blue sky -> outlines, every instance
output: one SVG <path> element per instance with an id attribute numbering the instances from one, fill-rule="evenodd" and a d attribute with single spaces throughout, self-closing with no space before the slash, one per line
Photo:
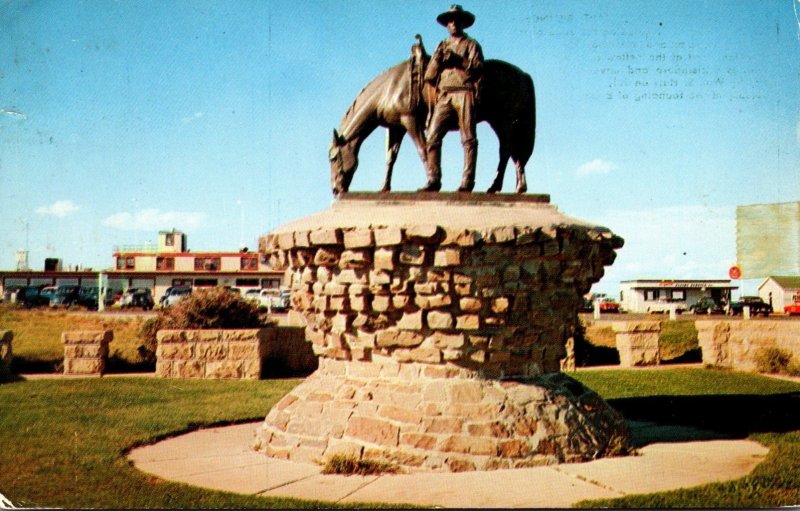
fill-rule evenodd
<path id="1" fill-rule="evenodd" d="M 187 233 L 191 250 L 236 250 L 241 242 L 255 248 L 257 238 L 282 223 L 326 208 L 332 201 L 327 156 L 332 130 L 362 87 L 382 71 L 407 58 L 416 32 L 422 35 L 429 53 L 446 34 L 434 18 L 450 4 L 426 1 L 314 1 L 0 1 L 0 269 L 13 269 L 16 249 L 29 248 L 31 267 L 41 269 L 45 257 L 60 257 L 67 264 L 98 268 L 110 267 L 113 246 L 156 241 L 156 231 L 175 227 Z M 465 2 L 478 19 L 468 33 L 480 42 L 486 57 L 507 60 L 531 74 L 537 87 L 537 144 L 527 170 L 530 193 L 548 193 L 563 213 L 607 226 L 627 241 L 596 290 L 617 293 L 619 281 L 637 278 L 724 278 L 735 259 L 735 206 L 800 200 L 800 0 L 566 1 Z M 384 134 L 380 129 L 365 142 L 351 190 L 378 190 L 383 176 Z M 405 139 L 395 171 L 394 190 L 414 190 L 425 182 L 424 170 L 409 139 Z M 489 188 L 497 161 L 497 140 L 488 127 L 481 125 L 477 190 Z M 458 187 L 462 156 L 457 134 L 445 138 L 444 190 Z M 507 174 L 504 191 L 513 191 L 513 173 Z"/>

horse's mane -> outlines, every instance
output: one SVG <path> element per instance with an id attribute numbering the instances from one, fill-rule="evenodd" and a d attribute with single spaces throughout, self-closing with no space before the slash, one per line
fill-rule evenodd
<path id="1" fill-rule="evenodd" d="M 408 64 L 408 59 L 387 69 L 374 78 L 364 86 L 355 98 L 345 113 L 340 124 L 339 133 L 346 138 L 350 138 L 353 134 L 348 132 L 348 128 L 355 113 L 363 108 L 363 103 L 368 99 L 373 99 L 366 93 L 370 90 L 382 84 L 390 73 L 395 72 L 399 68 Z"/>

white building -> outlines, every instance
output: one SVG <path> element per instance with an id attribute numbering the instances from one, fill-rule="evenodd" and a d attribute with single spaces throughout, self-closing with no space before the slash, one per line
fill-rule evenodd
<path id="1" fill-rule="evenodd" d="M 796 296 L 800 295 L 800 276 L 770 276 L 763 281 L 758 287 L 758 294 L 765 302 L 771 304 L 774 312 L 780 313 L 784 311 L 784 307 L 793 303 Z"/>
<path id="2" fill-rule="evenodd" d="M 643 279 L 641 280 L 624 281 L 620 283 L 621 291 L 620 302 L 623 310 L 634 313 L 644 313 L 667 312 L 673 307 L 679 312 L 687 310 L 703 296 L 711 296 L 717 303 L 730 302 L 731 291 L 738 287 L 731 285 L 731 280 L 691 280 Z"/>

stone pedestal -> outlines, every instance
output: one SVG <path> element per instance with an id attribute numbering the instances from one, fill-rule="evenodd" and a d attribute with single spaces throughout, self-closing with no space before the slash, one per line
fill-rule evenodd
<path id="1" fill-rule="evenodd" d="M 624 450 L 628 435 L 621 418 L 595 395 L 563 376 L 556 377 L 578 321 L 577 314 L 584 295 L 612 261 L 623 240 L 602 228 L 560 214 L 546 196 L 489 196 L 482 194 L 352 194 L 337 201 L 327 210 L 282 226 L 260 240 L 259 252 L 276 268 L 285 270 L 285 284 L 292 288 L 292 321 L 306 327 L 306 337 L 321 360 L 318 372 L 283 399 L 268 416 L 256 442 L 259 449 L 277 456 L 324 459 L 341 447 L 358 456 L 384 458 L 403 466 L 450 470 L 489 468 L 590 458 Z M 437 431 L 444 418 L 462 422 L 447 431 Z M 441 400 L 425 394 L 440 388 Z M 513 448 L 501 441 L 518 440 Z"/>
<path id="2" fill-rule="evenodd" d="M 62 342 L 64 346 L 64 375 L 90 375 L 101 376 L 104 372 L 108 354 L 108 345 L 113 339 L 113 331 L 105 330 L 87 331 L 68 331 L 62 332 Z"/>
<path id="3" fill-rule="evenodd" d="M 616 321 L 612 323 L 612 328 L 616 334 L 616 345 L 619 355 L 621 367 L 656 365 L 660 364 L 660 352 L 659 341 L 661 326 L 660 321 Z"/>

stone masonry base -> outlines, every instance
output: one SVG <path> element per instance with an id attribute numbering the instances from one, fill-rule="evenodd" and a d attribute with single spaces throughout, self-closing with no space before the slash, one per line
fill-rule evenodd
<path id="1" fill-rule="evenodd" d="M 457 367 L 414 363 L 398 363 L 390 358 L 375 356 L 371 362 L 339 361 L 322 358 L 317 371 L 274 406 L 257 432 L 254 448 L 271 456 L 305 462 L 323 462 L 336 453 L 389 462 L 409 471 L 445 471 L 488 470 L 580 461 L 626 453 L 630 435 L 621 415 L 609 407 L 597 394 L 562 373 L 551 373 L 520 381 L 479 380 L 476 372 Z"/>

